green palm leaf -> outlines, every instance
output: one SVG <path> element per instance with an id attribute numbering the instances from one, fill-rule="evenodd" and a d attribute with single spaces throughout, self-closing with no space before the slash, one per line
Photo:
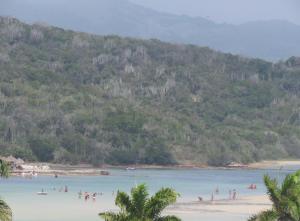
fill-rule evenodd
<path id="1" fill-rule="evenodd" d="M 99 216 L 105 220 L 106 221 L 129 221 L 126 217 L 126 215 L 121 213 L 117 214 L 110 212 L 106 212 L 104 213 L 99 213 Z"/>
<path id="2" fill-rule="evenodd" d="M 146 205 L 146 209 L 148 216 L 152 218 L 153 219 L 155 219 L 160 216 L 162 211 L 168 206 L 176 202 L 177 199 L 179 195 L 172 189 L 168 188 L 162 188 L 161 190 L 157 192 L 154 196 L 150 198 Z"/>
<path id="3" fill-rule="evenodd" d="M 4 201 L 0 199 L 0 221 L 11 221 L 12 219 L 12 212 L 10 208 L 5 201 Z M 6 178 L 8 178 L 10 169 L 9 166 L 5 161 L 1 160 L 0 161 L 0 176 Z"/>
<path id="4" fill-rule="evenodd" d="M 123 212 L 126 211 L 127 211 L 127 212 L 131 210 L 132 206 L 132 204 L 130 198 L 127 193 L 118 191 L 117 196 L 115 200 L 115 205 L 119 207 Z"/>
<path id="5" fill-rule="evenodd" d="M 6 203 L 5 201 L 1 200 L 0 201 L 0 220 L 3 221 L 11 221 L 12 219 L 12 212 L 10 208 Z"/>
<path id="6" fill-rule="evenodd" d="M 275 211 L 271 210 L 266 211 L 262 212 L 257 215 L 253 216 L 249 219 L 247 220 L 250 221 L 277 221 L 278 219 L 278 215 Z"/>
<path id="7" fill-rule="evenodd" d="M 277 209 L 281 208 L 280 207 L 280 205 L 281 191 L 278 187 L 278 184 L 276 180 L 275 179 L 271 179 L 268 175 L 264 176 L 264 182 L 267 189 L 267 192 L 271 201 L 273 202 L 273 206 Z"/>
<path id="8" fill-rule="evenodd" d="M 300 221 L 300 170 L 292 174 L 287 175 L 283 182 L 279 187 L 276 179 L 272 179 L 268 176 L 264 176 L 264 180 L 267 190 L 267 192 L 271 201 L 273 204 L 273 209 L 259 214 L 250 218 L 249 221 L 275 221 L 273 220 L 280 221 Z"/>
<path id="9" fill-rule="evenodd" d="M 164 216 L 166 217 L 161 217 L 156 220 L 159 221 L 180 221 L 182 220 L 175 216 Z"/>
<path id="10" fill-rule="evenodd" d="M 4 161 L 2 160 L 0 160 L 0 176 L 4 178 L 8 178 L 10 171 L 9 165 Z"/>
<path id="11" fill-rule="evenodd" d="M 115 203 L 120 209 L 119 213 L 108 212 L 104 213 L 101 213 L 98 215 L 106 221 L 180 221 L 180 219 L 174 216 L 166 216 L 162 217 L 161 214 L 165 208 L 171 204 L 175 203 L 179 195 L 173 190 L 169 188 L 163 188 L 159 191 L 153 196 L 149 200 L 149 195 L 146 184 L 142 184 L 132 189 L 130 196 L 123 192 L 118 192 Z"/>
<path id="12" fill-rule="evenodd" d="M 136 218 L 142 218 L 144 215 L 144 210 L 147 199 L 149 194 L 148 195 L 147 189 L 145 184 L 144 184 L 137 186 L 138 187 L 132 189 L 131 194 L 132 201 L 131 199 L 132 204 L 132 208 L 133 210 L 129 212 L 133 213 Z"/>

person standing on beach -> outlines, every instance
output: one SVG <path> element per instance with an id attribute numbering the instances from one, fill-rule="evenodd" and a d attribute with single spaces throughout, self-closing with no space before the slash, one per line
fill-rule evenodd
<path id="1" fill-rule="evenodd" d="M 229 200 L 232 200 L 232 190 L 229 190 Z"/>
<path id="2" fill-rule="evenodd" d="M 85 201 L 87 201 L 90 197 L 90 195 L 87 191 L 86 193 L 85 191 L 84 196 Z"/>
<path id="3" fill-rule="evenodd" d="M 235 200 L 237 199 L 237 192 L 234 188 L 233 193 L 233 198 L 232 196 L 233 200 Z"/>
<path id="4" fill-rule="evenodd" d="M 211 196 L 211 200 L 213 203 L 214 199 L 214 192 L 212 192 Z"/>
<path id="5" fill-rule="evenodd" d="M 218 195 L 219 193 L 219 187 L 217 187 L 215 191 L 215 194 Z"/>
<path id="6" fill-rule="evenodd" d="M 96 201 L 96 199 L 97 193 L 93 193 L 92 197 L 94 202 Z"/>

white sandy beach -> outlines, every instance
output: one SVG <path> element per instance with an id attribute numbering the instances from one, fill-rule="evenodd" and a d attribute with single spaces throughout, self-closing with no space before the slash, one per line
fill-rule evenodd
<path id="1" fill-rule="evenodd" d="M 221 200 L 213 202 L 208 201 L 206 202 L 184 202 L 175 204 L 166 210 L 166 214 L 176 215 L 186 221 L 197 221 L 201 220 L 208 221 L 218 221 L 222 220 L 229 221 L 244 221 L 251 215 L 270 208 L 271 204 L 266 196 L 251 196 L 249 197 L 244 197 L 235 201 L 231 200 Z M 60 219 L 66 221 L 77 220 L 81 217 L 91 221 L 102 220 L 96 216 L 101 211 L 108 211 L 106 210 L 118 211 L 111 203 L 101 202 L 94 203 L 90 202 L 76 201 L 73 203 L 64 200 L 55 202 L 51 201 L 43 202 L 44 198 L 36 198 L 33 203 L 24 203 L 12 204 L 13 208 L 16 213 L 15 220 L 38 221 L 38 220 L 55 221 Z"/>
<path id="2" fill-rule="evenodd" d="M 218 220 L 218 218 L 222 217 L 222 220 L 244 220 L 253 214 L 255 214 L 268 209 L 272 206 L 267 196 L 262 195 L 260 196 L 250 196 L 235 200 L 220 200 L 212 202 L 211 201 L 201 202 L 195 202 L 179 203 L 175 205 L 168 209 L 168 213 L 172 214 L 176 214 L 184 218 L 184 220 L 196 220 L 200 218 L 203 220 Z"/>

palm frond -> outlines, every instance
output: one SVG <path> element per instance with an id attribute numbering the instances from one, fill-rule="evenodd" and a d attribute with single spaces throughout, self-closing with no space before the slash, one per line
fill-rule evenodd
<path id="1" fill-rule="evenodd" d="M 5 162 L 6 161 L 0 160 L 0 176 L 4 178 L 8 178 L 8 177 L 10 173 L 10 169 L 9 165 Z"/>
<path id="2" fill-rule="evenodd" d="M 165 217 L 161 217 L 155 220 L 156 221 L 181 221 L 181 219 L 175 216 L 163 216 Z"/>
<path id="3" fill-rule="evenodd" d="M 127 193 L 118 191 L 117 196 L 115 200 L 116 207 L 117 205 L 122 211 L 123 213 L 124 211 L 129 212 L 131 209 L 132 205 L 129 195 Z"/>
<path id="4" fill-rule="evenodd" d="M 299 215 L 299 208 L 296 202 L 293 201 L 286 197 L 283 197 L 282 202 L 281 200 L 281 205 L 282 211 L 280 215 L 280 219 L 285 220 L 293 220 L 298 221 L 300 219 Z"/>
<path id="5" fill-rule="evenodd" d="M 131 196 L 123 192 L 118 192 L 115 202 L 116 205 L 121 208 L 121 211 L 118 213 L 107 212 L 98 214 L 106 221 L 181 221 L 180 219 L 174 216 L 168 216 L 162 217 L 160 216 L 163 210 L 169 205 L 176 202 L 178 195 L 173 189 L 167 188 L 163 188 L 159 191 L 153 196 L 149 200 L 148 195 L 147 185 L 143 184 L 131 189 Z"/>
<path id="6" fill-rule="evenodd" d="M 168 206 L 176 202 L 176 201 L 179 196 L 180 195 L 173 190 L 174 189 L 167 188 L 163 188 L 159 191 L 153 196 L 150 199 L 147 203 L 146 206 L 146 211 L 149 217 L 154 218 L 152 219 L 158 218 L 163 210 Z"/>
<path id="7" fill-rule="evenodd" d="M 273 210 L 270 210 L 262 212 L 257 215 L 255 215 L 249 218 L 248 221 L 277 221 L 278 219 L 278 214 Z"/>
<path id="8" fill-rule="evenodd" d="M 3 221 L 12 221 L 12 212 L 10 208 L 6 203 L 6 202 L 0 199 L 0 220 Z"/>
<path id="9" fill-rule="evenodd" d="M 278 209 L 280 208 L 280 205 L 281 191 L 278 187 L 278 183 L 277 183 L 276 179 L 272 179 L 267 175 L 265 175 L 264 178 L 264 182 L 267 189 L 267 192 L 271 201 L 272 201 L 275 208 Z"/>
<path id="10" fill-rule="evenodd" d="M 295 174 L 291 174 L 287 175 L 283 182 L 281 186 L 281 190 L 283 195 L 288 195 L 288 191 L 290 191 L 290 190 L 297 182 L 297 176 L 296 178 Z"/>
<path id="11" fill-rule="evenodd" d="M 134 211 L 131 211 L 136 214 L 136 217 L 143 217 L 145 204 L 146 204 L 147 200 L 149 194 L 148 193 L 147 188 L 145 184 L 142 184 L 134 188 L 132 188 L 131 195 L 132 204 Z"/>
<path id="12" fill-rule="evenodd" d="M 121 213 L 117 214 L 112 212 L 106 212 L 104 213 L 99 213 L 99 216 L 105 220 L 106 221 L 130 221 L 125 217 L 127 216 Z"/>

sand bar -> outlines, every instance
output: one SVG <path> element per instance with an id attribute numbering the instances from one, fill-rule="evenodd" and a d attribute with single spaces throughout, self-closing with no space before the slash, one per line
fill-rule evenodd
<path id="1" fill-rule="evenodd" d="M 184 220 L 196 220 L 196 218 L 204 220 L 211 220 L 218 219 L 218 217 L 223 218 L 226 220 L 244 220 L 252 215 L 271 208 L 271 203 L 266 195 L 259 196 L 251 196 L 243 197 L 239 199 L 235 200 L 218 200 L 213 202 L 209 201 L 201 202 L 194 202 L 178 203 L 167 209 L 167 213 L 171 214 L 175 214 L 184 218 Z"/>

